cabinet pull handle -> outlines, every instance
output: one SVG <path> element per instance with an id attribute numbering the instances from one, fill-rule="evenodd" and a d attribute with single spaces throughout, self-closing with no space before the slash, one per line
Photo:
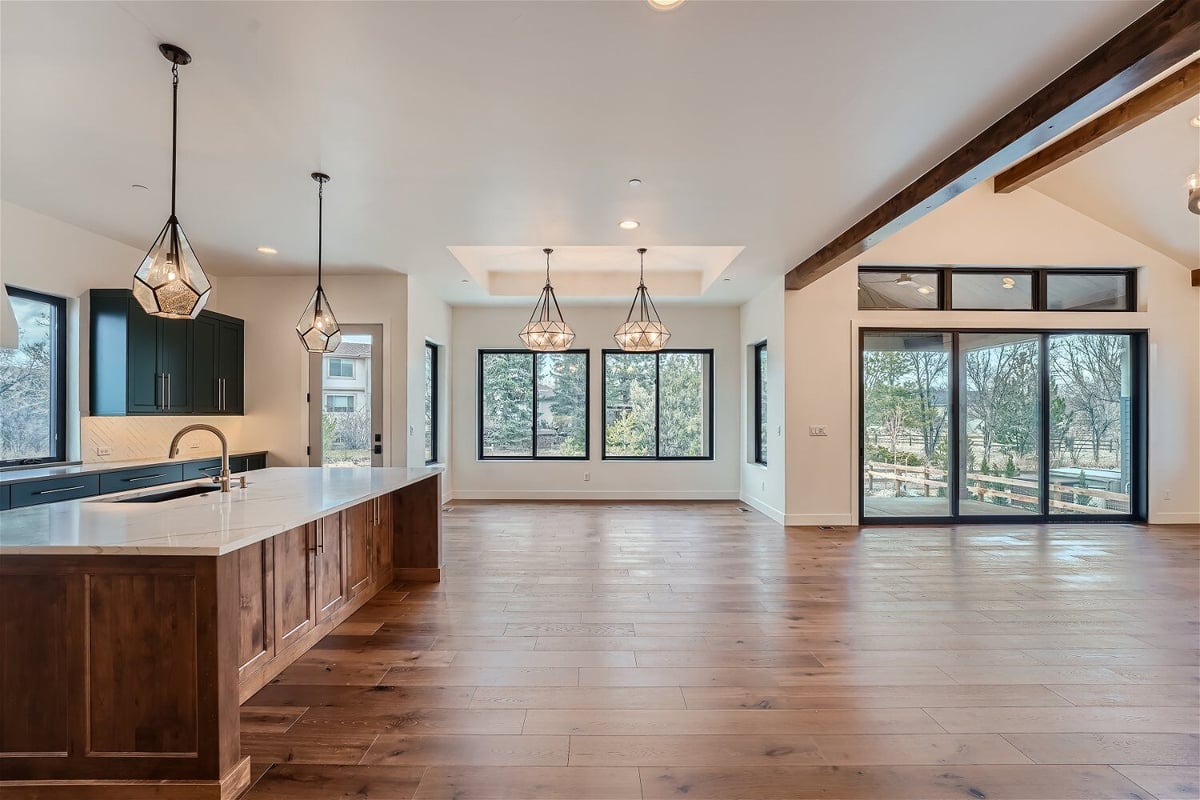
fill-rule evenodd
<path id="1" fill-rule="evenodd" d="M 155 400 L 155 407 L 161 409 L 165 410 L 166 392 L 165 373 L 155 373 L 155 379 L 158 384 Z"/>
<path id="2" fill-rule="evenodd" d="M 165 395 L 165 406 L 166 410 L 170 410 L 171 405 L 170 388 L 170 373 L 164 373 Z"/>
<path id="3" fill-rule="evenodd" d="M 121 479 L 125 482 L 131 482 L 147 480 L 163 477 L 164 476 L 163 472 L 158 474 L 149 475 L 143 476 L 137 476 Z"/>
<path id="4" fill-rule="evenodd" d="M 216 466 L 205 468 L 199 468 L 198 471 L 204 473 L 209 473 L 215 471 L 219 472 L 221 470 L 221 466 Z"/>
<path id="5" fill-rule="evenodd" d="M 40 490 L 33 493 L 36 496 L 56 493 L 86 488 L 82 485 L 76 485 L 78 486 L 73 486 Z"/>
<path id="6" fill-rule="evenodd" d="M 220 378 L 220 410 L 226 410 L 226 387 L 225 378 Z"/>

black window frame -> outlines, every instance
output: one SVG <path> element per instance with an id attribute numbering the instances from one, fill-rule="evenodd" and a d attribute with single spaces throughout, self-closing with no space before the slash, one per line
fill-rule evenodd
<path id="1" fill-rule="evenodd" d="M 590 349 L 579 348 L 551 353 L 544 353 L 518 348 L 482 348 L 477 351 L 477 461 L 590 461 L 591 420 L 591 374 Z M 533 397 L 531 420 L 531 455 L 502 456 L 484 454 L 484 394 L 483 390 L 484 370 L 484 359 L 486 355 L 510 355 L 521 354 L 530 356 L 532 363 L 531 374 Z M 580 456 L 539 455 L 537 445 L 537 428 L 538 406 L 537 389 L 538 355 L 583 354 L 585 363 L 584 410 L 584 454 Z"/>
<path id="2" fill-rule="evenodd" d="M 763 453 L 763 426 L 765 421 L 762 416 L 764 379 L 763 360 L 764 353 L 769 357 L 768 344 L 767 339 L 753 345 L 753 357 L 754 361 L 753 378 L 754 382 L 753 393 L 753 401 L 754 405 L 753 418 L 754 430 L 753 453 L 754 463 L 763 466 L 768 466 L 767 458 Z"/>
<path id="3" fill-rule="evenodd" d="M 607 461 L 711 461 L 715 459 L 715 394 L 714 387 L 715 367 L 715 354 L 713 348 L 668 348 L 650 353 L 629 352 L 615 348 L 606 348 L 602 352 L 601 369 L 601 459 Z M 626 356 L 655 355 L 655 456 L 628 456 L 607 454 L 607 419 L 606 406 L 607 390 L 607 359 L 609 355 Z M 707 440 L 707 455 L 695 456 L 660 456 L 660 384 L 661 354 L 698 354 L 707 356 L 708 372 L 706 404 L 708 413 Z"/>
<path id="4" fill-rule="evenodd" d="M 67 461 L 67 345 L 66 332 L 67 326 L 65 298 L 6 285 L 5 289 L 9 298 L 20 298 L 49 305 L 52 309 L 52 315 L 50 389 L 51 416 L 50 421 L 50 438 L 53 443 L 53 453 L 47 457 L 0 460 L 0 467 L 62 463 Z"/>
<path id="5" fill-rule="evenodd" d="M 1041 267 L 1036 266 L 1002 267 L 974 266 L 905 266 L 871 265 L 858 267 L 858 275 L 905 272 L 911 274 L 938 274 L 938 288 L 935 307 L 931 308 L 898 307 L 894 308 L 878 308 L 857 306 L 859 311 L 880 312 L 988 311 L 1002 313 L 1128 313 L 1138 311 L 1137 282 L 1137 267 Z M 953 305 L 953 279 L 956 274 L 1032 275 L 1032 308 L 1017 309 L 957 307 Z M 1048 309 L 1047 280 L 1052 275 L 1101 276 L 1124 276 L 1126 304 L 1124 308 L 1100 309 Z"/>
<path id="6" fill-rule="evenodd" d="M 439 388 L 440 376 L 439 347 L 436 343 L 426 340 L 425 344 L 426 352 L 430 359 L 431 370 L 428 380 L 428 389 L 431 399 L 430 403 L 431 413 L 429 425 L 430 431 L 430 457 L 425 460 L 426 465 L 437 464 L 439 457 L 439 427 L 440 423 L 439 406 L 440 399 Z"/>
<path id="7" fill-rule="evenodd" d="M 1149 338 L 1147 329 L 1079 327 L 1038 328 L 1034 327 L 966 327 L 949 325 L 908 327 L 888 326 L 859 328 L 856 355 L 858 449 L 857 456 L 858 521 L 860 525 L 969 524 L 1116 523 L 1144 522 L 1148 519 L 1149 483 Z M 960 499 L 958 490 L 948 492 L 948 514 L 933 516 L 867 516 L 863 464 L 865 453 L 865 420 L 863 355 L 866 337 L 874 335 L 914 331 L 952 335 L 952 347 L 950 352 L 951 376 L 961 379 L 957 372 L 960 356 L 959 338 L 964 334 L 1030 334 L 1039 336 L 1038 412 L 1040 509 L 1036 514 L 962 515 L 959 508 Z M 1052 514 L 1049 510 L 1049 459 L 1044 455 L 1050 451 L 1050 367 L 1047 351 L 1050 337 L 1082 334 L 1130 336 L 1130 364 L 1131 392 L 1130 400 L 1131 476 L 1129 514 Z M 961 380 L 949 380 L 949 447 L 950 473 L 957 475 L 959 467 L 957 462 L 962 423 L 960 405 Z"/>

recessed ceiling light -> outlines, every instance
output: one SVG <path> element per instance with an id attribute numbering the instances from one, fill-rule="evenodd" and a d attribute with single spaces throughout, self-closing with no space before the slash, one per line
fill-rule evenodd
<path id="1" fill-rule="evenodd" d="M 676 8 L 682 4 L 685 0 L 647 0 L 650 5 L 657 10 L 664 11 Z"/>
<path id="2" fill-rule="evenodd" d="M 619 223 L 619 228 L 626 230 L 633 230 L 639 227 L 640 223 L 635 220 L 624 220 Z"/>
<path id="3" fill-rule="evenodd" d="M 274 255 L 278 253 L 278 250 L 272 247 L 266 246 L 261 246 L 257 248 L 257 252 L 264 254 L 270 255 Z"/>
<path id="4" fill-rule="evenodd" d="M 632 187 L 639 187 L 642 183 L 641 179 L 637 178 L 633 178 L 628 181 L 628 184 Z"/>
<path id="5" fill-rule="evenodd" d="M 459 283 L 466 284 L 470 282 L 469 279 L 461 279 Z"/>
<path id="6" fill-rule="evenodd" d="M 1200 114 L 1199 116 L 1194 117 L 1189 121 L 1191 126 L 1196 128 L 1200 128 Z"/>
<path id="7" fill-rule="evenodd" d="M 136 184 L 131 184 L 131 189 L 138 189 L 142 190 L 149 191 L 148 187 L 144 185 L 135 183 Z"/>

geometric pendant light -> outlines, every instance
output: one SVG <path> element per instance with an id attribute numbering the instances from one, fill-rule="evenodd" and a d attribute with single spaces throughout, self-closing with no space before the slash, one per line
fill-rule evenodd
<path id="1" fill-rule="evenodd" d="M 563 318 L 550 278 L 550 254 L 554 251 L 550 248 L 545 248 L 546 262 L 546 282 L 528 322 L 519 333 L 519 337 L 529 350 L 537 352 L 561 352 L 569 349 L 575 337 L 574 332 Z"/>
<path id="2" fill-rule="evenodd" d="M 657 352 L 664 348 L 671 337 L 671 333 L 660 317 L 644 283 L 644 256 L 647 248 L 639 248 L 637 252 L 641 258 L 641 268 L 638 286 L 626 320 L 614 333 L 614 339 L 624 352 Z"/>
<path id="3" fill-rule="evenodd" d="M 132 294 L 149 315 L 174 319 L 187 319 L 196 317 L 209 299 L 211 286 L 190 244 L 176 215 L 176 180 L 178 107 L 178 66 L 190 63 L 192 57 L 181 48 L 170 44 L 161 44 L 158 49 L 172 64 L 172 151 L 171 174 L 171 211 L 168 220 L 154 241 L 134 276 Z"/>
<path id="4" fill-rule="evenodd" d="M 323 290 L 322 279 L 323 209 L 323 186 L 331 179 L 327 174 L 315 172 L 310 175 L 319 184 L 318 195 L 318 278 L 316 288 L 309 302 L 305 308 L 296 326 L 296 331 L 305 349 L 311 353 L 322 353 L 333 352 L 340 345 L 342 338 L 341 331 Z"/>

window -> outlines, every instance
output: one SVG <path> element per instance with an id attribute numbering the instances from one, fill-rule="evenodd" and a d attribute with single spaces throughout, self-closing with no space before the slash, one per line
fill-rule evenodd
<path id="1" fill-rule="evenodd" d="M 759 464 L 766 465 L 768 452 L 767 443 L 767 366 L 768 360 L 767 341 L 756 344 L 753 348 L 754 362 L 753 366 L 754 386 L 754 461 Z"/>
<path id="2" fill-rule="evenodd" d="M 605 350 L 603 377 L 604 416 L 603 457 L 633 459 L 712 459 L 713 366 L 711 350 L 668 350 L 647 354 Z"/>
<path id="3" fill-rule="evenodd" d="M 1064 268 L 1024 268 L 1018 269 L 970 267 L 860 267 L 858 277 L 858 306 L 860 310 L 914 309 L 919 310 L 1086 311 L 1136 311 L 1136 269 Z"/>
<path id="4" fill-rule="evenodd" d="M 438 393 L 439 371 L 438 348 L 436 344 L 426 341 L 425 346 L 425 407 L 424 422 L 425 426 L 424 441 L 425 464 L 435 463 L 438 459 L 438 406 L 439 400 Z"/>
<path id="5" fill-rule="evenodd" d="M 344 358 L 326 358 L 327 370 L 328 377 L 335 378 L 353 378 L 355 374 L 353 360 Z"/>
<path id="6" fill-rule="evenodd" d="M 355 409 L 355 403 L 353 395 L 335 394 L 327 394 L 325 397 L 325 410 L 332 413 L 341 412 L 353 412 Z"/>
<path id="7" fill-rule="evenodd" d="M 575 350 L 559 353 L 533 353 L 525 350 L 509 351 L 481 350 L 479 354 L 479 459 L 588 459 L 589 357 L 587 350 Z"/>
<path id="8" fill-rule="evenodd" d="M 65 299 L 8 287 L 8 294 L 17 323 L 19 342 L 18 349 L 0 350 L 0 465 L 66 461 L 66 394 L 66 342 Z"/>

